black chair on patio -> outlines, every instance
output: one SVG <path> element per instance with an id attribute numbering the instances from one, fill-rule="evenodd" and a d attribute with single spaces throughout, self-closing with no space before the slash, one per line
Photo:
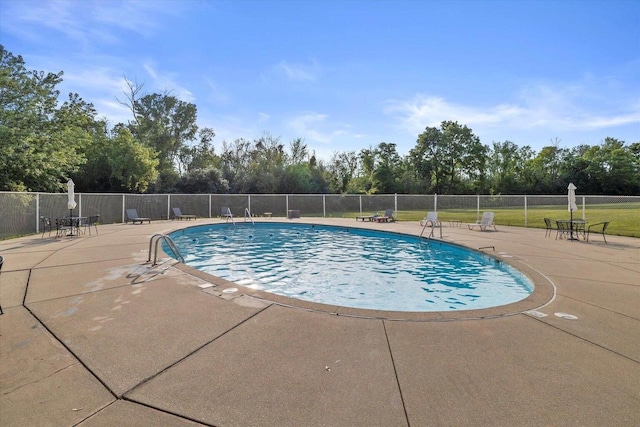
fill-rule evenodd
<path id="1" fill-rule="evenodd" d="M 587 228 L 587 241 L 589 240 L 589 236 L 591 232 L 604 235 L 603 236 L 604 242 L 607 243 L 605 235 L 605 232 L 610 222 L 606 221 L 607 222 L 602 222 L 589 225 Z M 592 230 L 593 227 L 593 232 Z"/>
<path id="2" fill-rule="evenodd" d="M 97 235 L 98 233 L 97 224 L 99 220 L 100 215 L 98 214 L 99 215 L 94 215 L 87 217 L 87 218 L 83 225 L 86 233 L 87 229 L 88 229 L 90 235 L 92 235 L 91 232 L 91 227 L 93 226 L 96 232 Z"/>
<path id="3" fill-rule="evenodd" d="M 546 237 L 550 236 L 553 230 L 553 223 L 551 219 L 549 218 L 544 218 L 545 225 L 546 229 L 545 236 Z"/>
<path id="4" fill-rule="evenodd" d="M 51 218 L 42 216 L 39 218 L 41 219 L 42 229 L 43 230 L 42 237 L 44 237 L 44 235 L 48 230 L 49 234 L 49 238 L 51 235 L 51 233 L 53 229 Z"/>
<path id="5" fill-rule="evenodd" d="M 137 209 L 126 209 L 126 213 L 127 217 L 125 221 L 125 225 L 126 224 L 130 221 L 135 225 L 137 221 L 138 222 L 142 225 L 145 220 L 146 221 L 150 224 L 151 219 L 146 217 L 140 217 L 137 212 Z"/>
<path id="6" fill-rule="evenodd" d="M 73 235 L 73 220 L 69 218 L 55 218 L 56 234 L 55 238 L 61 237 L 67 235 Z"/>
<path id="7" fill-rule="evenodd" d="M 188 214 L 184 214 L 182 213 L 180 208 L 176 207 L 174 207 L 173 209 L 172 207 L 174 214 L 174 219 L 182 220 L 183 219 L 189 220 L 193 219 L 197 219 L 197 215 Z"/>
<path id="8" fill-rule="evenodd" d="M 556 238 L 557 241 L 558 237 L 562 238 L 565 237 L 565 238 L 569 236 L 570 232 L 569 225 L 568 221 L 556 220 L 558 221 L 555 221 L 557 229 Z"/>

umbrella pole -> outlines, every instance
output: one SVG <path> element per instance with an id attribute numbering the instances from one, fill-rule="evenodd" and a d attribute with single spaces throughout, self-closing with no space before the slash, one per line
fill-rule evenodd
<path id="1" fill-rule="evenodd" d="M 72 220 L 73 214 L 72 215 L 73 210 L 71 208 L 70 210 L 69 217 L 69 221 L 70 229 L 69 234 L 66 236 L 73 236 L 73 218 Z"/>
<path id="2" fill-rule="evenodd" d="M 572 214 L 573 210 L 571 208 L 570 213 L 570 240 L 574 240 L 573 235 L 573 227 Z"/>

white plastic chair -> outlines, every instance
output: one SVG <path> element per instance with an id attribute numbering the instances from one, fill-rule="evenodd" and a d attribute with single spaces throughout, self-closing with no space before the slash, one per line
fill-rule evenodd
<path id="1" fill-rule="evenodd" d="M 477 225 L 481 231 L 486 231 L 488 227 L 493 227 L 495 232 L 497 230 L 494 221 L 494 212 L 484 212 L 481 219 L 477 221 L 473 224 L 468 225 L 470 230 L 473 230 Z"/>

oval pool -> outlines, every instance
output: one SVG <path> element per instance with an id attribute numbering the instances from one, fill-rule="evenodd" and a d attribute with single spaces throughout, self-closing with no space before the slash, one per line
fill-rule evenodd
<path id="1" fill-rule="evenodd" d="M 190 227 L 170 234 L 183 255 L 187 265 L 244 286 L 292 298 L 326 304 L 365 309 L 420 312 L 470 310 L 501 306 L 522 300 L 532 293 L 534 286 L 525 275 L 509 265 L 485 254 L 442 242 L 420 240 L 415 236 L 356 228 L 302 224 L 264 223 L 225 224 Z"/>

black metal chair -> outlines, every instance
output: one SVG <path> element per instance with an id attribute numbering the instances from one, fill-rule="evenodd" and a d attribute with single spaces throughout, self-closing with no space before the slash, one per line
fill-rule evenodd
<path id="1" fill-rule="evenodd" d="M 555 221 L 556 223 L 557 231 L 556 236 L 556 240 L 557 240 L 559 236 L 561 238 L 566 237 L 569 235 L 570 231 L 568 227 L 569 225 L 568 221 Z"/>
<path id="2" fill-rule="evenodd" d="M 41 219 L 42 227 L 43 232 L 42 237 L 44 237 L 44 235 L 48 230 L 50 236 L 53 229 L 51 218 L 42 216 L 39 218 Z"/>
<path id="3" fill-rule="evenodd" d="M 87 229 L 88 229 L 90 235 L 92 235 L 91 232 L 91 227 L 93 226 L 96 232 L 97 235 L 98 233 L 97 224 L 99 220 L 100 215 L 98 214 L 99 215 L 94 215 L 87 217 L 87 218 L 83 225 L 86 233 Z"/>
<path id="4" fill-rule="evenodd" d="M 589 236 L 591 232 L 604 235 L 603 236 L 604 242 L 607 243 L 605 235 L 605 232 L 610 222 L 606 221 L 607 222 L 602 222 L 589 225 L 587 228 L 587 241 L 589 240 Z M 592 228 L 594 229 L 592 232 Z"/>
<path id="5" fill-rule="evenodd" d="M 73 222 L 71 219 L 65 218 L 57 218 L 55 219 L 56 231 L 56 238 L 61 237 L 65 235 L 65 233 L 70 234 L 72 234 L 73 226 Z"/>
<path id="6" fill-rule="evenodd" d="M 544 218 L 544 220 L 546 228 L 545 237 L 546 237 L 550 236 L 553 230 L 553 224 L 551 219 L 549 218 Z"/>

